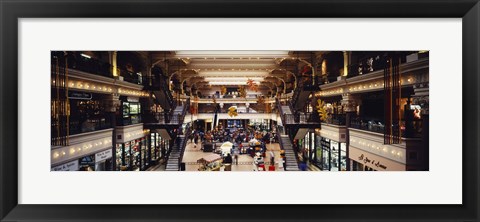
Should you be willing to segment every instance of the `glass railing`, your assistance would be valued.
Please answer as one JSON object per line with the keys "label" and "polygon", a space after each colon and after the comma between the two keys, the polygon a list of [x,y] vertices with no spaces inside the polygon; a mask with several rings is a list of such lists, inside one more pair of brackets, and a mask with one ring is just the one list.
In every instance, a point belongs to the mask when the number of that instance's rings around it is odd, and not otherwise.
{"label": "glass railing", "polygon": [[331,114],[327,120],[323,121],[323,122],[334,125],[338,125],[342,126],[346,125],[346,115],[344,114]]}
{"label": "glass railing", "polygon": [[77,70],[85,72],[92,74],[108,77],[112,78],[113,77],[112,73],[114,67],[109,64],[96,59],[92,58],[88,58],[81,56],[67,56],[68,66],[68,68]]}
{"label": "glass railing", "polygon": [[379,70],[383,70],[385,65],[384,64],[385,62],[383,56],[377,55],[378,56],[373,56],[366,59],[361,60],[348,66],[348,78],[370,73]]}
{"label": "glass railing", "polygon": [[121,123],[118,125],[124,126],[136,124],[142,123],[142,119],[140,115],[133,115],[135,116],[126,117],[128,118],[123,118],[118,122],[116,123]]}
{"label": "glass railing", "polygon": [[[106,118],[99,118],[97,119],[89,119],[85,121],[74,120],[70,120],[69,123],[69,131],[70,135],[91,132],[105,129],[112,128],[112,124],[109,120],[108,122]],[[52,127],[54,127],[53,124]]]}
{"label": "glass railing", "polygon": [[136,84],[142,84],[142,80],[141,76],[136,73],[135,72],[123,69],[118,69],[119,71],[119,75],[124,78],[123,79],[124,81]]}
{"label": "glass railing", "polygon": [[371,121],[360,119],[352,119],[350,122],[350,127],[357,129],[369,131],[379,133],[384,133],[385,125],[380,122],[375,121]]}
{"label": "glass railing", "polygon": [[[385,132],[385,125],[382,123],[377,121],[356,119],[354,119],[350,121],[350,127],[352,128],[374,132],[384,134]],[[422,132],[423,128],[421,120],[416,120],[412,121],[412,125],[411,130],[407,130],[406,127],[405,122],[404,120],[400,121],[400,125],[396,124],[391,127],[395,129],[400,129],[400,133],[401,137],[406,138],[419,138],[422,136]]]}
{"label": "glass railing", "polygon": [[[109,63],[104,62],[93,58],[89,58],[82,56],[67,56],[68,68],[77,70],[92,74],[113,78],[113,66]],[[118,68],[116,70],[119,75],[123,77],[123,80],[131,83],[138,84],[142,84],[142,80],[141,76],[134,72]]]}

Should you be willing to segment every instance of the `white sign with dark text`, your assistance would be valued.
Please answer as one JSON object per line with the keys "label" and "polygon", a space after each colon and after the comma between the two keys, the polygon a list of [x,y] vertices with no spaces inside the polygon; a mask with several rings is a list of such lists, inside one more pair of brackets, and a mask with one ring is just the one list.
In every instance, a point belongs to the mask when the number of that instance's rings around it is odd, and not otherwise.
{"label": "white sign with dark text", "polygon": [[109,150],[101,151],[103,152],[96,153],[95,157],[95,161],[96,163],[108,159],[112,157],[112,151],[110,148]]}
{"label": "white sign with dark text", "polygon": [[77,171],[79,168],[79,162],[80,161],[76,160],[65,164],[54,167],[51,168],[51,171]]}

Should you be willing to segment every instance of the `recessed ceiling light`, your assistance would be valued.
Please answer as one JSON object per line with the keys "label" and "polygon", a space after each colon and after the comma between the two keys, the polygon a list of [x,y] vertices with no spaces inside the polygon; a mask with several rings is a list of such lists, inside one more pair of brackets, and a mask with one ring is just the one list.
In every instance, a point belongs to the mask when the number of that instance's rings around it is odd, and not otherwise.
{"label": "recessed ceiling light", "polygon": [[81,53],[81,56],[89,59],[91,58],[91,56]]}

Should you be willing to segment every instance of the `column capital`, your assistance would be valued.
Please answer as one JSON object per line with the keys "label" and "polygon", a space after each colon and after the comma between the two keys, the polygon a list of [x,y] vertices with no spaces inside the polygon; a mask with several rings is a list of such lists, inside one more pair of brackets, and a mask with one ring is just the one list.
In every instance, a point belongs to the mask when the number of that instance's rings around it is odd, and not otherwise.
{"label": "column capital", "polygon": [[361,101],[360,96],[356,95],[353,95],[349,93],[343,93],[342,96],[341,104],[344,108],[345,112],[356,112],[356,107],[359,105],[361,105]]}
{"label": "column capital", "polygon": [[108,95],[105,95],[103,98],[103,100],[105,104],[105,111],[108,112],[115,112],[120,109],[121,102],[119,98],[119,94],[112,94]]}

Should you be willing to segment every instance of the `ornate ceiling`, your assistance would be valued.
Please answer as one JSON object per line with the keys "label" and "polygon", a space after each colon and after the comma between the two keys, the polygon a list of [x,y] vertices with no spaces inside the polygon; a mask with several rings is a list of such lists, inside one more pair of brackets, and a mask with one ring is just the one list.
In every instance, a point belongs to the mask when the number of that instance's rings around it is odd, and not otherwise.
{"label": "ornate ceiling", "polygon": [[155,52],[151,53],[152,64],[160,66],[165,69],[172,79],[182,83],[186,83],[186,89],[194,87],[198,90],[209,90],[224,86],[236,87],[247,84],[247,80],[252,80],[259,85],[259,91],[264,92],[278,89],[285,93],[295,80],[294,73],[298,72],[299,66],[310,65],[318,53],[308,52],[280,51],[171,51],[167,52]]}

